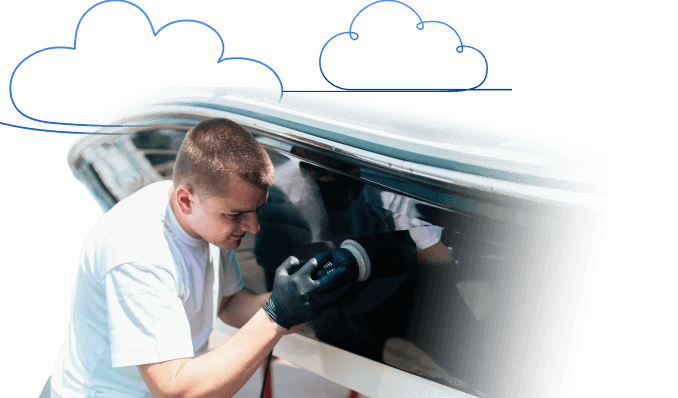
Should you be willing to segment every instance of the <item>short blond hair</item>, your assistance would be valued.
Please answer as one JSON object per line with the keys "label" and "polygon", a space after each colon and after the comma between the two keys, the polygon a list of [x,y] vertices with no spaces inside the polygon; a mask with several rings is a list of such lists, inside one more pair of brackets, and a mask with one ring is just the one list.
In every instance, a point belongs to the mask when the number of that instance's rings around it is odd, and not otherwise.
{"label": "short blond hair", "polygon": [[175,188],[181,185],[186,185],[201,198],[224,195],[227,191],[230,178],[237,177],[259,188],[267,188],[273,184],[274,168],[266,151],[250,133],[238,124],[228,119],[222,118],[217,118],[202,121],[189,130],[178,152],[173,172],[173,182]]}

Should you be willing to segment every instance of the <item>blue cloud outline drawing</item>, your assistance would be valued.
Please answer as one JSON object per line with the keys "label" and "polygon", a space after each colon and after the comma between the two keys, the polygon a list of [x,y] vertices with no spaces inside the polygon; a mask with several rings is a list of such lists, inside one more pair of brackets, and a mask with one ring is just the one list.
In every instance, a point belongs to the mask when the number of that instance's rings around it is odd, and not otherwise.
{"label": "blue cloud outline drawing", "polygon": [[[349,31],[339,33],[331,37],[322,47],[319,57],[319,65],[320,71],[324,79],[331,85],[341,90],[347,91],[366,92],[454,92],[474,90],[481,86],[486,81],[488,70],[488,63],[486,58],[481,51],[473,47],[463,44],[460,36],[454,28],[445,22],[432,20],[428,21],[424,21],[414,9],[408,5],[400,1],[394,0],[378,0],[366,6],[357,13],[350,24]],[[471,49],[477,52],[483,57],[485,64],[485,75],[481,83],[471,88],[451,89],[353,89],[341,87],[331,82],[325,74],[322,68],[322,58],[324,50],[331,41],[340,36],[348,34],[351,40],[355,41],[359,39],[359,34],[353,31],[353,25],[355,21],[362,12],[373,5],[385,2],[389,2],[401,4],[411,10],[417,17],[419,21],[415,27],[419,30],[423,30],[426,23],[434,23],[441,24],[449,28],[455,33],[459,40],[459,44],[456,48],[457,53],[462,53],[465,48]]]}
{"label": "blue cloud outline drawing", "polygon": [[[192,23],[196,23],[207,27],[217,35],[221,43],[221,53],[217,62],[218,64],[229,60],[243,60],[257,63],[269,69],[276,77],[280,86],[280,95],[279,100],[282,99],[283,91],[283,84],[276,71],[266,64],[258,60],[244,57],[231,57],[223,58],[225,47],[223,39],[216,29],[204,22],[196,20],[188,19],[175,20],[164,25],[156,31],[147,13],[139,6],[127,0],[104,0],[90,7],[80,18],[76,27],[73,45],[72,47],[60,46],[50,47],[39,50],[25,57],[15,68],[12,73],[9,84],[9,89],[10,99],[15,109],[23,116],[33,121],[50,124],[74,126],[101,127],[126,127],[130,125],[110,125],[55,122],[43,120],[31,117],[22,112],[15,103],[12,92],[12,86],[14,77],[16,72],[23,63],[30,58],[38,54],[46,51],[63,49],[68,50],[76,50],[78,30],[83,19],[92,9],[103,4],[115,2],[129,4],[142,12],[149,24],[154,37],[156,37],[162,30],[171,25],[185,22]],[[57,130],[48,130],[28,128],[27,129],[52,132],[61,132]],[[26,128],[1,122],[0,123],[11,127]],[[68,132],[77,134],[80,132]]]}
{"label": "blue cloud outline drawing", "polygon": [[[447,92],[474,90],[503,91],[513,91],[509,89],[477,89],[485,82],[487,75],[487,60],[480,50],[470,46],[463,45],[460,37],[456,30],[446,23],[439,21],[423,21],[419,15],[413,8],[402,2],[393,0],[380,0],[367,5],[356,14],[351,23],[349,31],[340,33],[329,39],[322,48],[319,60],[320,69],[326,81],[343,92],[357,91],[361,92],[376,92],[381,91],[404,92],[410,91]],[[454,31],[461,44],[455,48],[459,54],[467,47],[479,52],[485,61],[486,67],[485,77],[479,85],[468,89],[349,89],[340,87],[329,81],[322,70],[322,55],[325,48],[330,41],[343,34],[349,34],[352,40],[357,40],[359,36],[357,32],[353,32],[353,25],[358,16],[367,8],[381,2],[394,2],[405,6],[415,14],[419,20],[416,26],[418,30],[423,30],[425,23],[438,23],[446,26]],[[30,117],[21,111],[15,103],[12,92],[13,79],[18,68],[31,57],[44,51],[60,49],[76,50],[78,30],[82,21],[87,13],[96,7],[105,3],[113,2],[126,3],[141,11],[147,20],[155,38],[165,27],[182,22],[193,22],[207,27],[215,33],[221,42],[222,50],[217,63],[229,60],[243,60],[258,63],[270,70],[276,77],[280,86],[280,94],[279,101],[281,100],[284,92],[333,92],[321,90],[284,90],[282,81],[276,72],[266,64],[254,59],[242,57],[235,57],[223,58],[225,47],[223,39],[219,33],[211,26],[201,21],[188,19],[183,19],[169,22],[156,31],[148,15],[142,8],[127,0],[104,0],[90,7],[81,17],[77,25],[74,38],[73,47],[60,46],[45,48],[35,52],[24,58],[15,68],[11,76],[9,86],[10,99],[17,112],[28,119],[38,122],[59,125],[98,127],[126,127],[140,124],[134,123],[123,125],[107,125],[52,122]],[[129,133],[102,133],[82,131],[56,130],[36,128],[17,125],[0,121],[0,125],[21,129],[44,132],[74,134],[119,134],[124,135]]]}

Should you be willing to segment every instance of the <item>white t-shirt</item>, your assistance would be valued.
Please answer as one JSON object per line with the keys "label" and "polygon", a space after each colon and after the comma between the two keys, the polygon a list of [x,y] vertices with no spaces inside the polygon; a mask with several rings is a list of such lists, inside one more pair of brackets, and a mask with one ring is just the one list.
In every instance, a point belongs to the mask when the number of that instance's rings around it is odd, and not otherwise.
{"label": "white t-shirt", "polygon": [[66,338],[51,378],[52,397],[152,397],[135,365],[199,356],[207,351],[208,337],[214,325],[221,297],[236,294],[244,286],[235,251],[223,251],[203,240],[190,237],[179,225],[169,204],[168,193],[172,181],[163,181],[152,184],[123,200],[101,217],[84,241],[73,297],[71,319]]}
{"label": "white t-shirt", "polygon": [[427,249],[440,241],[444,228],[436,226],[421,220],[406,215],[412,214],[417,202],[409,198],[401,195],[397,195],[387,191],[382,191],[379,195],[383,204],[383,208],[394,213],[393,218],[397,230],[408,230],[411,237],[419,250],[423,250]]}

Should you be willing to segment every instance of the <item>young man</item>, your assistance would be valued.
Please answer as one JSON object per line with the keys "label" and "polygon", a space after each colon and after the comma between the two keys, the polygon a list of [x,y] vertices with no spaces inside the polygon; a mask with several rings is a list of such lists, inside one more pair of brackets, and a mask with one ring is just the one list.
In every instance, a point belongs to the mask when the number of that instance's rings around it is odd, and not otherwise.
{"label": "young man", "polygon": [[[341,269],[318,280],[310,277],[319,267],[317,259],[312,259],[302,266],[296,258],[290,257],[278,268],[272,293],[257,295],[245,288],[234,251],[247,232],[255,234],[259,231],[257,212],[266,203],[269,187],[273,182],[273,167],[265,151],[251,135],[235,123],[225,119],[212,119],[200,123],[189,131],[178,153],[172,182],[155,183],[126,198],[101,217],[84,242],[73,298],[72,316],[66,339],[51,378],[51,397],[193,397],[232,396],[242,387],[283,335],[297,331],[325,305],[337,299],[342,291],[336,288],[343,273]],[[207,353],[207,341],[217,316],[240,331],[219,347]]]}

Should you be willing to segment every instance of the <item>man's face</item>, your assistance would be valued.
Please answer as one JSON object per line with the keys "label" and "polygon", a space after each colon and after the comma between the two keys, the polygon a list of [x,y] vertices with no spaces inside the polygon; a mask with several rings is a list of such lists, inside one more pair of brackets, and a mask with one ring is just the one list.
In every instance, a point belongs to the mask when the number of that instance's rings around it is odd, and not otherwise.
{"label": "man's face", "polygon": [[222,196],[214,196],[194,201],[193,211],[189,218],[190,227],[203,239],[225,250],[236,250],[247,231],[255,235],[260,229],[258,221],[258,210],[266,203],[268,195],[268,189],[261,189],[238,178],[232,178],[226,194]]}

